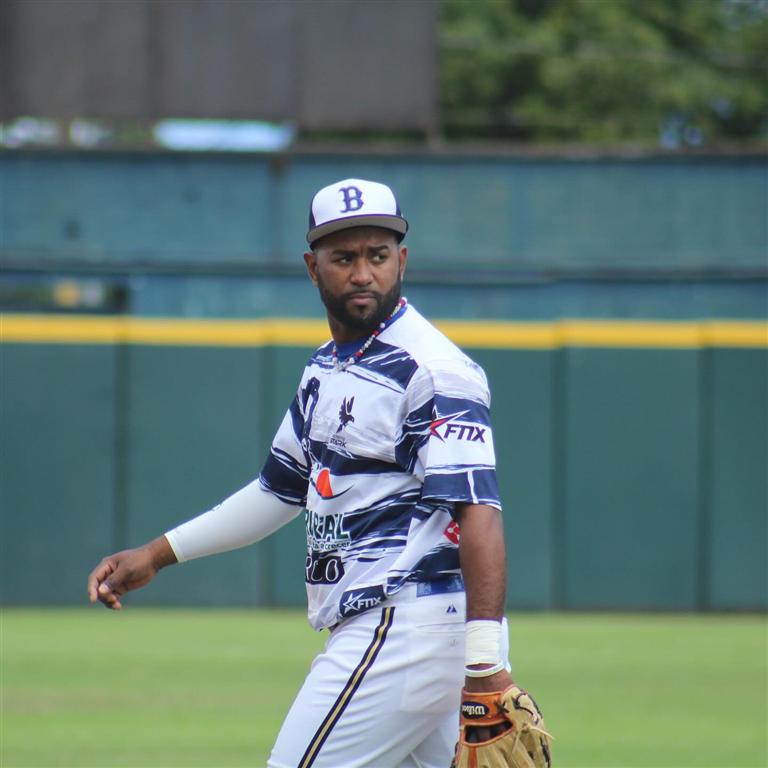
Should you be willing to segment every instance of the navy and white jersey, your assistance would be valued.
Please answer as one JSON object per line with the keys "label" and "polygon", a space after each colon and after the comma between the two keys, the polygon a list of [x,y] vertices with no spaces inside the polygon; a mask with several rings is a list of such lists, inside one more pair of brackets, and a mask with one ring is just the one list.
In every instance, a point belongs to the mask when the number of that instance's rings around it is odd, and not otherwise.
{"label": "navy and white jersey", "polygon": [[348,617],[377,606],[409,582],[417,582],[424,592],[445,583],[461,584],[458,551],[458,528],[451,515],[455,502],[486,504],[500,509],[489,408],[490,398],[485,372],[409,305],[404,306],[358,361],[342,371],[334,367],[332,341],[319,348],[307,363],[297,393],[278,430],[259,478],[264,487],[283,501],[305,507],[307,546],[306,575],[309,621],[316,630],[332,626]]}

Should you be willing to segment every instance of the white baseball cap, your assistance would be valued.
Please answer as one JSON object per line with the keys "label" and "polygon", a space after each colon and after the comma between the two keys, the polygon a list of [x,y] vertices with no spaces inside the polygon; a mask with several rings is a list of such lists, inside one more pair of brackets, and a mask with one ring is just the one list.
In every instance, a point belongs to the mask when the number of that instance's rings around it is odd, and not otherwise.
{"label": "white baseball cap", "polygon": [[398,240],[402,240],[408,229],[408,222],[402,217],[399,205],[392,190],[382,183],[359,179],[346,179],[327,186],[316,193],[311,203],[309,217],[309,229],[306,240],[311,244],[326,235],[349,228],[364,226],[374,226],[392,230],[399,235]]}

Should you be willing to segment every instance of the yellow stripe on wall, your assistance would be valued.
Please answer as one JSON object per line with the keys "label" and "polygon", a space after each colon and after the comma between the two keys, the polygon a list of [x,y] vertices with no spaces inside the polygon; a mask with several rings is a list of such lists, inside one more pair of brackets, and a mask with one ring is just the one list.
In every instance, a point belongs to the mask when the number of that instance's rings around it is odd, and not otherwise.
{"label": "yellow stripe on wall", "polygon": [[231,346],[256,347],[269,345],[302,346],[318,346],[329,338],[328,326],[323,321],[269,318],[253,320],[183,319],[97,316],[17,315],[0,315],[0,339],[4,342],[91,344],[124,343],[175,346]]}
{"label": "yellow stripe on wall", "polygon": [[[4,343],[105,344],[125,343],[141,345],[236,347],[286,346],[316,347],[328,340],[330,334],[324,320],[277,318],[244,320],[194,319],[26,314],[0,314],[0,338]],[[458,345],[471,348],[520,349],[554,349],[564,347],[629,348],[661,348],[680,349],[710,347],[768,348],[768,322],[745,322],[718,320],[691,322],[666,321],[570,320],[540,322],[437,320],[436,325]]]}

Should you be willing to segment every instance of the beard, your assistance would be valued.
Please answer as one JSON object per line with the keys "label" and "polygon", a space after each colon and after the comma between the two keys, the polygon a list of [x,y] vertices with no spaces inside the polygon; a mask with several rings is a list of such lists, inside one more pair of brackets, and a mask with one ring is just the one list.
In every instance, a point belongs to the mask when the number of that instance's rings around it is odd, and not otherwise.
{"label": "beard", "polygon": [[[349,331],[353,333],[357,333],[361,336],[372,333],[376,328],[390,316],[399,301],[401,293],[401,278],[398,273],[396,282],[388,292],[382,294],[369,290],[353,291],[338,295],[332,295],[318,278],[318,286],[320,297],[329,314]],[[372,297],[375,302],[375,307],[371,311],[357,312],[351,312],[347,307],[347,302],[358,293],[363,293]]]}

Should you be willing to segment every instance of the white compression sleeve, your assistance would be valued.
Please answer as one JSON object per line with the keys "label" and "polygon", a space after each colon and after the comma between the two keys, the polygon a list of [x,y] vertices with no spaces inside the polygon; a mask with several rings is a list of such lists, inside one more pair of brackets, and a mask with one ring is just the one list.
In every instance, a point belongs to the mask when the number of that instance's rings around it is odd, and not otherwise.
{"label": "white compression sleeve", "polygon": [[165,534],[179,562],[240,548],[261,540],[297,516],[302,508],[282,501],[264,489],[257,479],[232,495],[212,509],[184,523]]}

